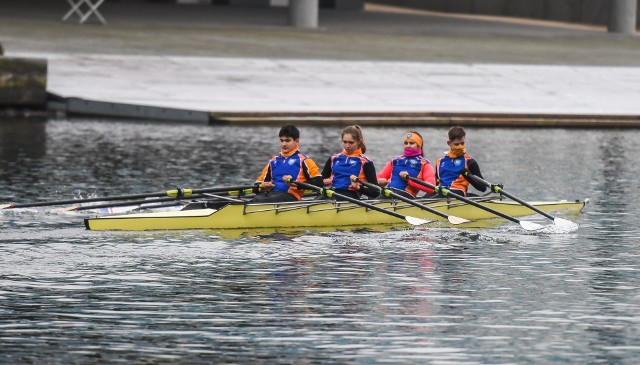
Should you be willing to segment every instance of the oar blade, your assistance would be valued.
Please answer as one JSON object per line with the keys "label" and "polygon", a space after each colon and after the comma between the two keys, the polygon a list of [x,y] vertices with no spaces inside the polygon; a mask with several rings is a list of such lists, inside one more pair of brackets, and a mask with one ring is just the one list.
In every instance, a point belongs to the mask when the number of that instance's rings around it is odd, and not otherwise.
{"label": "oar blade", "polygon": [[405,220],[409,223],[415,226],[423,225],[432,222],[429,220],[427,220],[415,217],[409,216],[405,216]]}
{"label": "oar blade", "polygon": [[457,225],[466,223],[471,222],[468,220],[460,217],[449,215],[447,218],[450,224]]}
{"label": "oar blade", "polygon": [[519,223],[522,228],[528,231],[536,231],[541,229],[545,227],[541,225],[533,222],[520,220]]}
{"label": "oar blade", "polygon": [[554,218],[554,224],[558,226],[573,226],[577,224],[573,222],[565,219],[559,218],[555,217],[557,218]]}
{"label": "oar blade", "polygon": [[0,209],[4,209],[12,207],[11,206],[11,204],[2,204],[1,206],[0,204]]}

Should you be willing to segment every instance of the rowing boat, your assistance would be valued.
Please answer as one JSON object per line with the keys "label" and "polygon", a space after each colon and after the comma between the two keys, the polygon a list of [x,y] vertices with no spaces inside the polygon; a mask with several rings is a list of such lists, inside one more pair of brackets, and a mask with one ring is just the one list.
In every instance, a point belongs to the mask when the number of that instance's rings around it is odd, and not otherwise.
{"label": "rowing boat", "polygon": [[[206,208],[167,212],[161,212],[115,215],[85,218],[85,227],[90,230],[117,230],[132,231],[155,230],[216,229],[239,229],[293,227],[301,228],[406,224],[403,220],[389,215],[350,203],[319,201],[271,204],[230,203],[218,210]],[[496,216],[482,209],[457,201],[428,199],[420,202],[441,212],[470,220],[465,226],[473,227],[475,221],[494,220]],[[424,219],[437,221],[446,226],[446,221],[440,217],[419,208],[402,202],[384,200],[370,202],[381,208]],[[528,208],[515,202],[483,198],[476,201],[481,205],[515,217],[520,217],[535,214]],[[562,200],[549,202],[528,202],[544,212],[580,212],[589,200],[573,201]],[[486,222],[481,222],[479,226],[485,226]]]}
{"label": "rowing boat", "polygon": [[[230,203],[217,210],[213,209],[196,209],[167,212],[160,212],[101,216],[85,218],[85,227],[90,230],[113,230],[132,231],[155,230],[220,229],[291,228],[309,228],[349,226],[406,225],[406,221],[362,206],[347,202],[337,202],[322,200],[312,200],[299,202],[274,204]],[[417,201],[443,213],[467,219],[473,222],[463,224],[467,227],[486,226],[488,221],[495,222],[497,217],[487,211],[456,200],[438,199],[418,199]],[[391,200],[366,200],[371,204],[387,210],[436,222],[446,227],[447,221],[439,216],[404,202]],[[515,202],[501,200],[497,197],[482,197],[475,200],[484,207],[490,208],[511,216],[520,217],[535,214],[532,210]],[[529,202],[544,212],[580,212],[587,203],[589,199],[582,201],[571,201]]]}

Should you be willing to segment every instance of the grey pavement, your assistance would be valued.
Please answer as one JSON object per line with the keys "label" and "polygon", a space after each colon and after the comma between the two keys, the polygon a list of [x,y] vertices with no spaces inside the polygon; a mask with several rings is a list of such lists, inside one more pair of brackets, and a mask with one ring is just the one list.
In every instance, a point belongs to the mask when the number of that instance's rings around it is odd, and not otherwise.
{"label": "grey pavement", "polygon": [[640,114],[640,37],[610,35],[601,27],[492,18],[456,16],[387,8],[370,4],[365,12],[322,10],[319,30],[301,30],[287,27],[287,8],[237,8],[216,6],[113,2],[101,8],[108,25],[64,23],[60,19],[68,7],[65,1],[24,0],[18,4],[0,0],[0,40],[8,56],[43,57],[49,60],[48,90],[57,94],[98,100],[210,111],[300,111],[445,112],[575,114]]}

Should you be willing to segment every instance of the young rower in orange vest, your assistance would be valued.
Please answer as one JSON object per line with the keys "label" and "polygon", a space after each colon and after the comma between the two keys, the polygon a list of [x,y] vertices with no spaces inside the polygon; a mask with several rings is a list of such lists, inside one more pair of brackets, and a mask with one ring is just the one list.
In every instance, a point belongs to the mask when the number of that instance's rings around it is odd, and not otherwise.
{"label": "young rower in orange vest", "polygon": [[404,147],[404,154],[396,157],[389,161],[382,171],[377,176],[379,185],[388,187],[395,193],[413,199],[416,197],[420,189],[428,194],[433,194],[433,190],[418,184],[412,181],[405,180],[403,176],[408,175],[419,179],[429,183],[435,186],[435,178],[433,166],[428,160],[424,158],[423,139],[421,135],[415,131],[406,132],[403,139]]}
{"label": "young rower in orange vest", "polygon": [[447,144],[451,147],[449,151],[445,153],[445,156],[439,159],[436,164],[436,179],[439,186],[446,188],[457,194],[465,196],[469,195],[468,190],[469,182],[477,190],[483,192],[486,190],[486,186],[480,182],[469,180],[462,174],[467,170],[478,177],[482,178],[481,172],[478,164],[473,158],[466,154],[466,134],[462,127],[456,126],[449,129]]}
{"label": "young rower in orange vest", "polygon": [[279,154],[273,157],[264,168],[260,176],[256,181],[256,186],[254,189],[256,196],[250,201],[254,203],[271,203],[295,201],[299,201],[304,193],[304,189],[298,189],[295,184],[286,182],[290,179],[315,185],[322,188],[323,181],[319,169],[314,161],[299,151],[299,142],[300,132],[294,125],[287,125],[282,127],[279,133],[281,150]]}

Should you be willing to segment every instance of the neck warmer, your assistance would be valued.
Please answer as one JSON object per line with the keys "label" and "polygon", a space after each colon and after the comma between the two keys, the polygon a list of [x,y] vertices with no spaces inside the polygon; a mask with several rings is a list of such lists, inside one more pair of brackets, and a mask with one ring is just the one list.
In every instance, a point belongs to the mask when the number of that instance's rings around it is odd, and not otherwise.
{"label": "neck warmer", "polygon": [[451,148],[449,152],[447,153],[449,157],[454,158],[460,157],[466,153],[466,147],[464,146],[451,146]]}
{"label": "neck warmer", "polygon": [[404,156],[407,157],[412,157],[421,155],[422,152],[421,149],[404,148]]}

